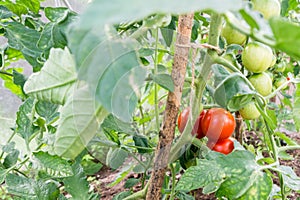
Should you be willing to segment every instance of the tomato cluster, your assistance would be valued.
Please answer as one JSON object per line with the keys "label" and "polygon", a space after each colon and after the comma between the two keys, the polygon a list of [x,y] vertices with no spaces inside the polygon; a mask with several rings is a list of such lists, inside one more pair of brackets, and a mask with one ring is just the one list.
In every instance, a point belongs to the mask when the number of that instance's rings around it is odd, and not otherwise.
{"label": "tomato cluster", "polygon": [[[213,108],[208,110],[203,110],[198,117],[194,125],[193,129],[191,133],[192,135],[196,135],[196,137],[200,139],[206,136],[208,140],[207,146],[211,149],[220,153],[227,154],[231,152],[234,148],[233,141],[230,137],[234,131],[236,125],[235,123],[235,119],[231,113],[227,111],[222,108]],[[178,128],[180,132],[183,132],[187,122],[189,113],[191,108],[186,108],[179,114],[178,121]]]}

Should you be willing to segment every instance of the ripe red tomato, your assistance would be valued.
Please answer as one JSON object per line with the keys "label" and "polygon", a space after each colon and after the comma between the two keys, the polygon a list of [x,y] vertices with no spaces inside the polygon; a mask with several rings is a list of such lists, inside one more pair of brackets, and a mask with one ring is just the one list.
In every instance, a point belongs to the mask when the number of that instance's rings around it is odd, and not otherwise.
{"label": "ripe red tomato", "polygon": [[[188,108],[185,108],[179,115],[177,123],[178,123],[178,128],[181,133],[184,131],[188,118],[190,110],[189,106]],[[191,134],[193,135],[197,135],[195,136],[200,139],[204,137],[204,135],[201,128],[200,124],[201,120],[206,112],[204,109],[198,117],[195,123]]]}
{"label": "ripe red tomato", "polygon": [[223,140],[230,137],[234,131],[236,125],[235,120],[232,114],[222,108],[213,108],[209,110],[208,110],[201,121],[201,127],[204,134],[206,136],[211,140],[217,141],[218,140]]}
{"label": "ripe red tomato", "polygon": [[228,154],[232,152],[234,148],[234,143],[232,139],[230,138],[225,139],[220,141],[215,142],[217,141],[209,140],[207,143],[207,145],[211,150],[222,153],[227,155]]}

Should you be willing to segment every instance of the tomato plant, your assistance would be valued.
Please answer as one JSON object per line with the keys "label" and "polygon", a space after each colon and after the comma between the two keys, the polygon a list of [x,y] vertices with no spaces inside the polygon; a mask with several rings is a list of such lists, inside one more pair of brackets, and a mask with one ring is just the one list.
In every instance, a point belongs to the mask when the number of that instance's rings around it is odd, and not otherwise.
{"label": "tomato plant", "polygon": [[201,127],[204,134],[207,137],[211,140],[217,141],[218,140],[223,140],[230,137],[234,131],[235,127],[235,120],[233,115],[229,112],[221,108],[212,108],[207,111],[201,121]]}
{"label": "tomato plant", "polygon": [[226,139],[218,141],[217,142],[212,140],[208,140],[207,145],[211,150],[222,153],[222,154],[226,154],[226,155],[232,152],[234,148],[234,143],[232,139],[233,138],[226,138]]}
{"label": "tomato plant", "polygon": [[[190,112],[190,108],[186,108],[182,110],[182,111],[179,115],[177,120],[178,128],[181,133],[183,132],[186,126]],[[201,121],[206,112],[206,110],[203,110],[198,117],[195,123],[191,133],[192,135],[196,135],[196,137],[200,139],[204,137],[205,136],[201,128]]]}
{"label": "tomato plant", "polygon": [[243,45],[245,42],[247,38],[247,36],[239,32],[235,29],[234,29],[229,25],[225,23],[222,29],[221,35],[224,37],[228,45],[229,44],[236,44]]}
{"label": "tomato plant", "polygon": [[261,115],[257,108],[256,107],[254,102],[251,102],[249,103],[241,109],[240,108],[239,112],[241,115],[243,119],[250,120],[256,119]]}
{"label": "tomato plant", "polygon": [[268,19],[275,16],[279,16],[280,14],[281,9],[280,2],[277,0],[253,0],[253,8],[258,11],[262,13],[264,17],[264,18]]}

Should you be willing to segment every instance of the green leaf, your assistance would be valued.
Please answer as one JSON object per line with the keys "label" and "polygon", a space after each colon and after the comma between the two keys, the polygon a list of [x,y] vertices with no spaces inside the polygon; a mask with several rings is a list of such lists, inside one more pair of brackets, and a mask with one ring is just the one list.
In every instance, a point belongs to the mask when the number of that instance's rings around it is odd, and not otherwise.
{"label": "green leaf", "polygon": [[[291,56],[295,57],[296,59],[300,59],[300,26],[294,23],[288,21],[282,18],[271,18],[269,22],[276,40],[275,48],[276,48],[285,52]],[[285,30],[284,32],[281,30]]]}
{"label": "green leaf", "polygon": [[41,67],[41,65],[40,61],[38,61],[42,55],[43,52],[37,47],[37,42],[40,38],[40,34],[37,30],[31,29],[18,22],[7,22],[4,27],[6,32],[5,36],[7,37],[9,46],[17,50],[21,51],[24,56],[29,63],[33,66],[33,71],[39,71]]}
{"label": "green leaf", "polygon": [[19,107],[19,111],[17,113],[16,125],[17,125],[16,129],[16,133],[17,133],[27,142],[29,142],[30,138],[34,133],[34,132],[38,130],[38,128],[33,125],[33,115],[35,102],[33,98],[29,98]]}
{"label": "green leaf", "polygon": [[113,130],[120,133],[131,134],[135,134],[136,132],[137,131],[132,128],[131,123],[124,122],[119,119],[113,115],[111,114],[109,114],[105,119],[101,125],[101,127],[107,131]]}
{"label": "green leaf", "polygon": [[2,5],[9,9],[10,11],[19,16],[23,15],[21,14],[26,14],[28,12],[25,6],[21,4],[16,3],[16,4],[12,2],[8,1],[0,1],[0,5]]}
{"label": "green leaf", "polygon": [[142,135],[134,135],[133,138],[134,141],[139,153],[148,153],[153,151],[149,148],[153,148],[152,147],[149,143],[148,138]]}
{"label": "green leaf", "polygon": [[126,165],[128,166],[124,166],[116,176],[113,182],[108,185],[108,187],[113,187],[118,184],[123,180],[126,178],[126,177],[131,171],[133,167],[132,165]]}
{"label": "green leaf", "polygon": [[103,166],[99,161],[98,163],[90,159],[83,159],[80,164],[83,168],[85,174],[88,175],[93,175],[97,173]]}
{"label": "green leaf", "polygon": [[215,90],[214,94],[214,98],[217,103],[221,106],[231,111],[235,111],[239,110],[251,101],[252,101],[252,98],[255,93],[250,87],[245,80],[240,74],[236,73],[232,73],[230,76],[224,77],[223,81],[219,84]]}
{"label": "green leaf", "polygon": [[25,74],[23,74],[19,72],[21,70],[15,70],[14,68],[13,73],[13,83],[19,86],[23,89],[23,87],[27,79],[24,75]]}
{"label": "green leaf", "polygon": [[41,151],[39,152],[34,152],[33,154],[35,158],[39,161],[39,169],[44,171],[50,176],[54,178],[59,178],[68,177],[73,175],[72,169],[69,163],[65,160],[55,155],[50,155],[50,154],[46,152]]}
{"label": "green leaf", "polygon": [[195,198],[191,195],[187,194],[183,192],[181,192],[179,191],[176,195],[176,197],[180,200],[195,200]]}
{"label": "green leaf", "polygon": [[13,150],[6,155],[4,161],[3,160],[3,165],[5,168],[9,168],[13,166],[17,163],[19,154],[20,154],[19,150],[15,149]]}
{"label": "green leaf", "polygon": [[99,127],[103,120],[108,114],[106,110],[94,100],[93,96],[89,92],[88,86],[84,85],[79,88],[75,90],[73,94],[66,103],[61,110],[61,115],[58,123],[59,125],[57,129],[55,144],[54,143],[55,152],[60,156],[68,158],[73,159],[86,147],[89,142],[96,134]]}
{"label": "green leaf", "polygon": [[18,78],[17,79],[18,75],[16,75],[21,73],[18,73],[23,71],[23,68],[10,68],[12,69],[7,69],[6,72],[10,73],[14,76],[9,76],[4,74],[0,74],[0,78],[4,81],[4,86],[8,89],[14,94],[18,96],[19,98],[24,99],[26,98],[26,96],[23,91],[21,86],[15,82]]}
{"label": "green leaf", "polygon": [[123,191],[114,196],[112,200],[122,200],[127,197],[131,195],[131,191]]}
{"label": "green leaf", "polygon": [[135,178],[130,178],[128,179],[127,179],[124,185],[124,188],[131,188],[135,185],[140,182],[140,180]]}
{"label": "green leaf", "polygon": [[294,119],[295,126],[298,132],[300,129],[300,84],[297,84],[296,87],[296,89],[294,97],[295,98],[294,101],[292,115],[293,113],[293,121]]}
{"label": "green leaf", "polygon": [[[239,200],[255,200],[268,199],[270,193],[272,189],[272,184],[273,186],[272,180],[267,174],[263,173],[257,173],[259,174],[255,174],[255,179],[252,184],[252,186],[248,189],[246,193],[240,197],[239,196]],[[252,178],[251,176],[250,178]]]}
{"label": "green leaf", "polygon": [[298,191],[300,190],[300,177],[298,177],[296,173],[295,173],[291,167],[287,166],[279,166],[278,168],[282,174],[283,178],[283,180],[286,186],[293,190]]}
{"label": "green leaf", "polygon": [[34,199],[32,200],[39,199],[49,200],[56,199],[59,195],[59,190],[54,182],[48,182],[50,181],[45,182],[41,180],[35,180],[13,174],[8,174],[6,178],[6,183],[8,192],[13,195],[20,196],[24,199]]}
{"label": "green leaf", "polygon": [[119,168],[124,162],[127,157],[128,157],[128,153],[124,150],[120,148],[116,148],[114,149],[110,149],[110,150],[107,155],[107,159],[106,164],[112,168],[115,169]]}
{"label": "green leaf", "polygon": [[[224,196],[230,199],[235,199],[239,198],[248,199],[244,197],[249,197],[248,194],[252,195],[254,199],[266,199],[271,191],[272,187],[272,182],[264,173],[260,171],[260,167],[258,165],[255,161],[254,155],[247,151],[235,151],[225,156],[220,154],[220,156],[216,158],[216,162],[225,170],[226,175],[226,179],[221,185],[216,194],[217,197],[221,197]],[[255,194],[251,194],[255,192]]]}
{"label": "green leaf", "polygon": [[[226,175],[222,167],[223,166],[217,165],[219,164],[212,160],[199,160],[197,166],[193,166],[188,168],[181,178],[177,184],[175,189],[178,190],[184,191],[188,191],[200,188],[207,185],[211,183],[215,183],[219,186],[223,181]],[[218,189],[218,187],[215,188]]]}
{"label": "green leaf", "polygon": [[67,45],[67,41],[65,33],[66,31],[67,26],[75,20],[76,16],[75,14],[71,12],[66,8],[54,8],[49,7],[45,8],[45,13],[46,17],[51,21],[45,25],[41,34],[41,36],[38,42],[38,47],[42,49],[47,50],[53,47],[56,48],[63,48]]}
{"label": "green leaf", "polygon": [[156,83],[165,89],[172,92],[174,91],[174,84],[172,78],[169,74],[153,74],[155,75],[151,75],[151,77],[155,83]]}
{"label": "green leaf", "polygon": [[29,77],[24,86],[24,91],[29,95],[31,95],[40,100],[51,101],[49,102],[60,104],[64,104],[73,91],[77,77],[75,67],[75,63],[73,57],[67,48],[63,49],[51,49],[49,59],[46,61],[44,66],[41,71],[33,74]]}
{"label": "green leaf", "polygon": [[72,166],[73,173],[74,175],[70,177],[65,178],[63,181],[66,191],[72,195],[72,199],[78,199],[87,200],[89,196],[89,184],[84,173],[83,169],[79,163],[75,162]]}
{"label": "green leaf", "polygon": [[40,1],[38,0],[16,0],[16,4],[17,3],[21,5],[24,5],[26,7],[31,11],[36,14],[38,14],[40,7]]}
{"label": "green leaf", "polygon": [[[84,62],[78,60],[78,63],[80,68],[78,73],[80,79],[87,81],[91,89],[91,92],[95,94],[96,100],[102,104],[105,108],[123,121],[131,121],[131,115],[137,103],[137,97],[139,94],[139,87],[143,84],[146,73],[145,69],[140,67],[136,53],[135,46],[138,45],[135,41],[128,39],[122,40],[113,38],[115,39],[108,39],[99,43],[94,40],[92,42],[98,45],[89,52],[87,57],[84,57]],[[87,36],[85,39],[93,39]]]}
{"label": "green leaf", "polygon": [[38,101],[35,106],[35,109],[37,113],[38,114],[45,119],[47,124],[49,123],[56,118],[57,118],[59,114],[57,110],[58,110],[58,106],[59,105],[44,101]]}
{"label": "green leaf", "polygon": [[1,5],[0,6],[0,19],[5,19],[9,18],[13,16],[13,14],[10,10],[5,7]]}

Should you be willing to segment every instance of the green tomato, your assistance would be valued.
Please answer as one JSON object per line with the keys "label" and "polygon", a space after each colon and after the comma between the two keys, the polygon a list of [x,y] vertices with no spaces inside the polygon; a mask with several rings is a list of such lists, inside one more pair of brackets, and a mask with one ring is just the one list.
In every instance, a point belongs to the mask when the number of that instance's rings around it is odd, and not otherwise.
{"label": "green tomato", "polygon": [[283,62],[276,64],[274,67],[275,71],[278,72],[284,72],[286,68],[286,65],[288,65],[284,62]]}
{"label": "green tomato", "polygon": [[266,73],[268,76],[269,74],[269,76],[272,82],[274,78],[274,77],[273,73],[271,71],[267,70],[263,73]]}
{"label": "green tomato", "polygon": [[281,7],[279,1],[277,0],[252,0],[253,4],[253,9],[258,11],[261,12],[265,19],[270,19],[272,17],[276,16],[280,16]]}
{"label": "green tomato", "polygon": [[221,32],[221,37],[222,35],[225,39],[228,45],[232,44],[236,44],[243,45],[245,42],[247,38],[247,36],[241,33],[235,29],[230,26],[229,24],[225,23]]}
{"label": "green tomato", "polygon": [[239,110],[240,113],[243,119],[250,120],[257,119],[260,115],[260,113],[255,105],[255,103],[253,102],[251,102],[246,105],[246,106]]}
{"label": "green tomato", "polygon": [[272,81],[270,77],[267,73],[263,72],[264,73],[255,74],[251,76],[248,78],[249,80],[257,91],[259,93],[264,96],[271,94],[272,90]]}
{"label": "green tomato", "polygon": [[273,59],[273,54],[271,48],[263,44],[255,42],[251,42],[246,46],[242,54],[242,61],[246,69],[251,72],[255,73],[259,73],[263,72],[271,66]]}
{"label": "green tomato", "polygon": [[[287,81],[287,79],[283,76],[280,77],[275,79],[274,84],[274,85],[277,89],[279,87]],[[286,86],[281,89],[283,90],[287,88],[287,84]]]}

